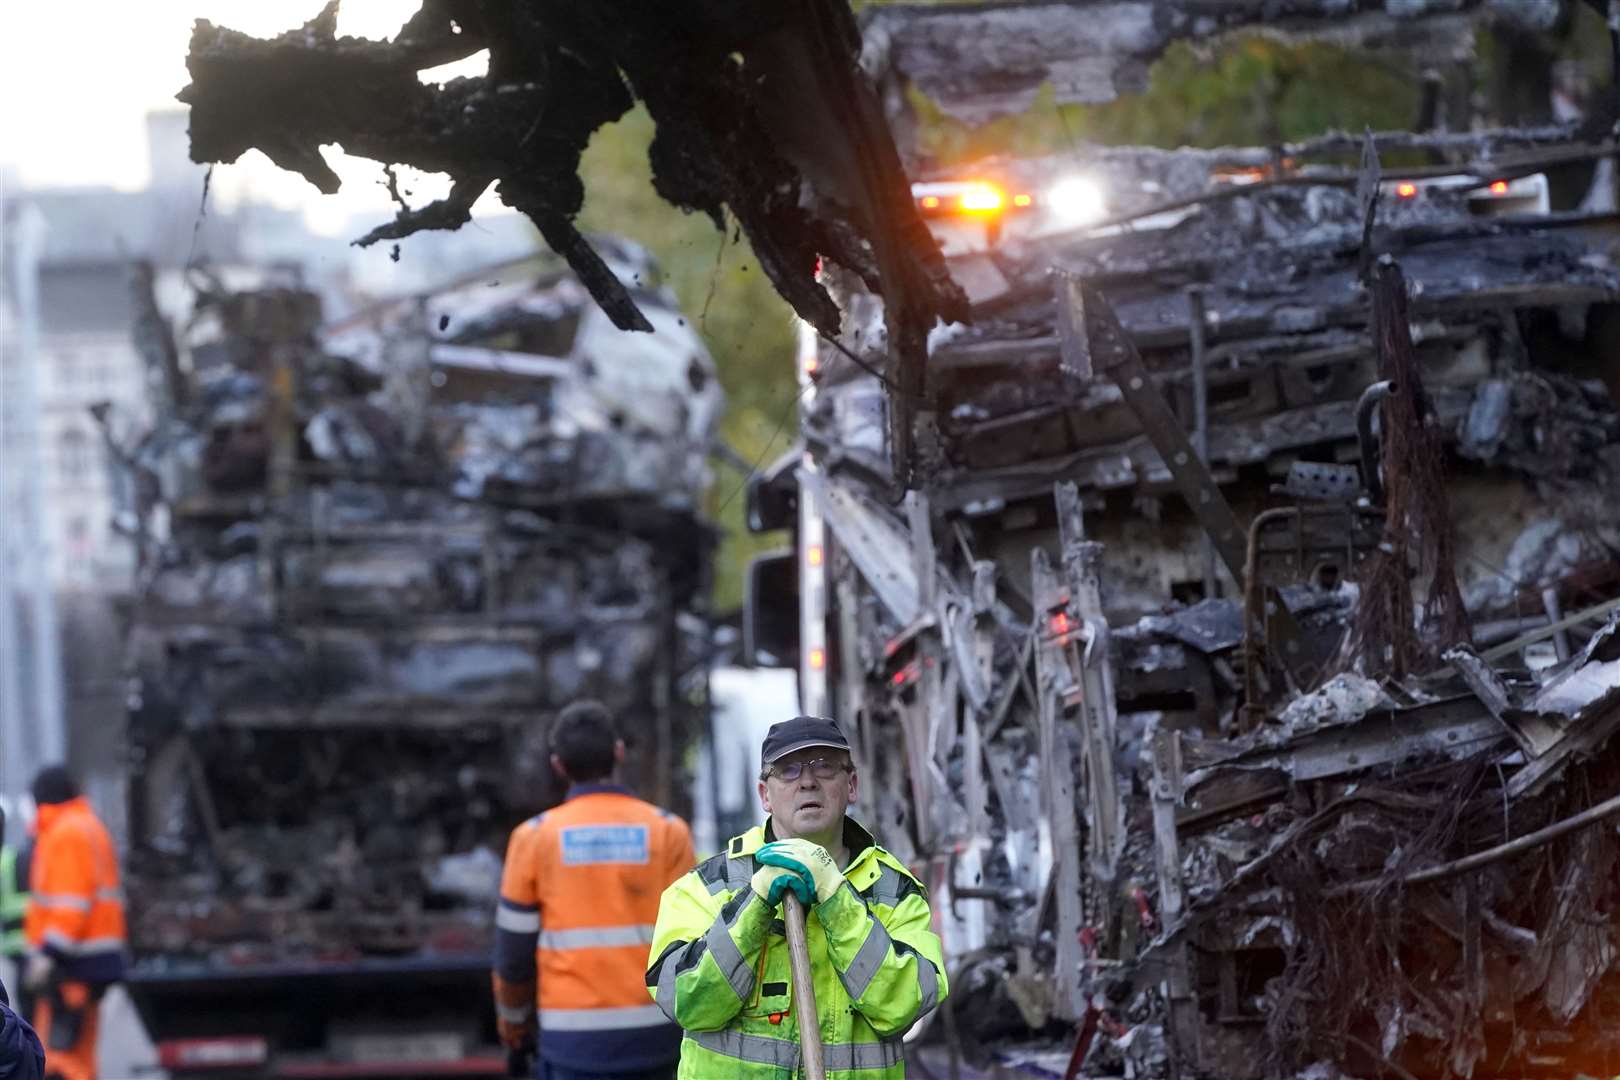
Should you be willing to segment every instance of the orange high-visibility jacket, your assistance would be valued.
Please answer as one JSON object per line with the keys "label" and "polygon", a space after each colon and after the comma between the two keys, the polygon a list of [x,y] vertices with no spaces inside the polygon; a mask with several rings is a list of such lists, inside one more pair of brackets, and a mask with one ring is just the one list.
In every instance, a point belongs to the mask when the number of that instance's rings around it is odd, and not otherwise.
{"label": "orange high-visibility jacket", "polygon": [[646,961],[663,889],[687,872],[695,861],[689,829],[681,819],[609,784],[575,784],[563,804],[520,825],[512,834],[504,867],[497,918],[495,986],[504,1039],[511,1043],[533,1022],[536,978],[541,1056],[561,1067],[594,1071],[611,1062],[616,1070],[652,1069],[677,1061],[681,1033],[648,998],[645,986]]}
{"label": "orange high-visibility jacket", "polygon": [[25,915],[25,934],[30,948],[43,951],[55,959],[64,978],[102,985],[122,980],[125,965],[126,923],[117,856],[110,836],[83,796],[65,802],[38,807],[37,836],[31,868],[30,896]]}

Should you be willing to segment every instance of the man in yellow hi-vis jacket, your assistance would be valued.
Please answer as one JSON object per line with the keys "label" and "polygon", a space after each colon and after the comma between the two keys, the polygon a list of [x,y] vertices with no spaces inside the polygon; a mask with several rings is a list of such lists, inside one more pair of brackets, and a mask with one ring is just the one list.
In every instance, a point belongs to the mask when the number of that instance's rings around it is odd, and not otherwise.
{"label": "man in yellow hi-vis jacket", "polygon": [[[940,940],[932,929],[925,891],[908,870],[846,814],[858,787],[847,741],[833,720],[799,716],[771,727],[764,744],[759,791],[768,822],[730,841],[726,849],[671,885],[662,896],[647,973],[647,987],[660,1007],[684,1029],[679,1077],[690,1080],[718,1077],[775,1078],[799,1066],[799,1027],[814,1022],[820,1028],[829,1080],[897,1080],[905,1075],[901,1038],[913,1023],[937,1005],[948,993]],[[778,906],[788,890],[806,902],[808,938],[818,1017],[802,1016],[794,1005],[788,953]]]}

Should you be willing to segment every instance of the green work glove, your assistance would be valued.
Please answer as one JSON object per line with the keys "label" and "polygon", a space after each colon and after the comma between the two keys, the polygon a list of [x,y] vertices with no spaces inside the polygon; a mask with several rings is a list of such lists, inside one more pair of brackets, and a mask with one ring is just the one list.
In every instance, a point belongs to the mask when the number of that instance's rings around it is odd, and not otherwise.
{"label": "green work glove", "polygon": [[797,884],[791,886],[805,904],[824,902],[834,894],[846,879],[826,849],[808,840],[796,838],[776,841],[761,847],[755,854],[756,862],[792,871],[797,876]]}
{"label": "green work glove", "polygon": [[751,887],[773,910],[780,904],[785,893],[792,890],[804,904],[811,904],[814,890],[813,879],[802,877],[793,869],[767,865],[758,869],[751,879]]}

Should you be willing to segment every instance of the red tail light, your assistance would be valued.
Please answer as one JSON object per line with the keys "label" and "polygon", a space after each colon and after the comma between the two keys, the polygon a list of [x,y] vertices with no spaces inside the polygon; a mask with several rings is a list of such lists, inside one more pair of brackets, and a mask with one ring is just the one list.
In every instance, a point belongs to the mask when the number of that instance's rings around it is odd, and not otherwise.
{"label": "red tail light", "polygon": [[157,1045],[160,1066],[171,1071],[208,1070],[255,1067],[265,1064],[269,1057],[267,1040],[260,1036],[243,1035],[185,1039],[164,1040]]}
{"label": "red tail light", "polygon": [[914,659],[904,665],[893,673],[891,677],[891,685],[897,688],[905,686],[910,683],[914,682],[920,677],[921,669],[918,662]]}

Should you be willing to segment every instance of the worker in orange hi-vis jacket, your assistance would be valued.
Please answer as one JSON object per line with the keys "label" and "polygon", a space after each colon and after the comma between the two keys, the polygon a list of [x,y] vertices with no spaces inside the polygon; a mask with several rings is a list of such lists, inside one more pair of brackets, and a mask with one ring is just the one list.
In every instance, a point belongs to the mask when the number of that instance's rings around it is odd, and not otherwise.
{"label": "worker in orange hi-vis jacket", "polygon": [[646,958],[663,890],[687,872],[695,862],[690,830],[679,817],[637,798],[615,781],[626,750],[604,705],[583,700],[565,708],[550,730],[551,767],[569,786],[564,803],[519,825],[511,836],[500,889],[493,980],[501,1039],[512,1054],[514,1076],[526,1072],[525,1057],[538,1051],[534,1075],[542,1080],[662,1080],[675,1076],[682,1033],[648,997],[645,985]]}
{"label": "worker in orange hi-vis jacket", "polygon": [[32,793],[37,806],[36,839],[30,874],[30,894],[24,921],[29,952],[25,981],[35,996],[34,1026],[46,1047],[46,1080],[95,1080],[99,1001],[108,987],[124,977],[126,940],[125,916],[116,851],[109,833],[91,809],[72,774],[60,765],[43,769],[34,780]]}

